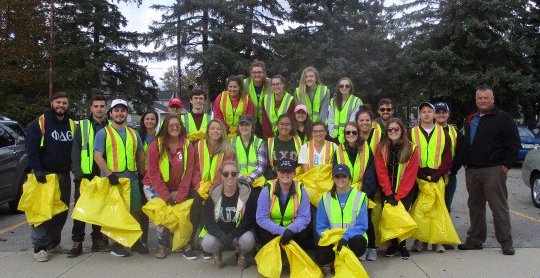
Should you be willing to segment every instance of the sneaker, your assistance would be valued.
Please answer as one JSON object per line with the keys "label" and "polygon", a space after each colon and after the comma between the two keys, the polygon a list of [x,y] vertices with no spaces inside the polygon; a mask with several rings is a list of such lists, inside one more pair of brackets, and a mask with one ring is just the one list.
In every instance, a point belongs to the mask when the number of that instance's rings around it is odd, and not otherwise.
{"label": "sneaker", "polygon": [[513,255],[515,254],[515,250],[513,246],[513,241],[511,240],[507,240],[501,243],[502,253],[505,255]]}
{"label": "sneaker", "polygon": [[450,244],[443,244],[443,247],[447,250],[454,250],[456,249],[454,245]]}
{"label": "sneaker", "polygon": [[365,261],[367,258],[368,253],[369,249],[366,249],[366,250],[359,258],[360,261]]}
{"label": "sneaker", "polygon": [[194,251],[190,250],[185,250],[183,254],[183,257],[188,260],[196,260],[198,258]]}
{"label": "sneaker", "polygon": [[241,255],[240,255],[237,261],[237,269],[241,270],[245,270],[248,266],[247,259],[245,256]]}
{"label": "sneaker", "polygon": [[110,246],[109,248],[109,243],[107,238],[93,238],[92,240],[92,244],[91,251],[94,252],[107,252],[111,250]]}
{"label": "sneaker", "polygon": [[390,245],[384,253],[384,256],[387,257],[392,257],[399,251],[399,247],[396,245],[391,245],[391,247]]}
{"label": "sneaker", "polygon": [[48,261],[48,254],[46,250],[41,250],[37,252],[34,252],[34,259],[38,262],[44,262]]}
{"label": "sneaker", "polygon": [[401,256],[401,259],[405,260],[409,260],[411,257],[410,253],[409,252],[405,246],[403,246],[399,248],[399,252]]}
{"label": "sneaker", "polygon": [[368,248],[366,252],[367,254],[367,260],[370,261],[376,261],[377,257],[377,249],[373,248],[369,248],[369,250]]}
{"label": "sneaker", "polygon": [[205,260],[209,260],[213,258],[213,257],[212,253],[204,252],[203,253],[203,259]]}
{"label": "sneaker", "polygon": [[111,255],[119,257],[125,257],[129,256],[129,252],[128,251],[125,247],[117,243],[114,243],[112,246],[111,251]]}
{"label": "sneaker", "polygon": [[83,251],[82,242],[74,242],[73,245],[72,249],[68,251],[67,256],[69,258],[73,258],[77,257],[83,253]]}
{"label": "sneaker", "polygon": [[147,254],[149,253],[149,249],[147,248],[146,244],[142,242],[139,240],[133,245],[132,250],[140,254]]}
{"label": "sneaker", "polygon": [[50,248],[47,248],[47,253],[61,253],[63,250],[59,243],[58,245],[55,246]]}
{"label": "sneaker", "polygon": [[411,249],[414,252],[420,252],[426,248],[427,246],[427,244],[422,242],[418,240],[415,240]]}
{"label": "sneaker", "polygon": [[214,256],[213,259],[213,266],[218,269],[220,269],[224,267],[223,263],[222,258],[221,256]]}
{"label": "sneaker", "polygon": [[470,242],[466,242],[463,244],[459,244],[458,247],[459,250],[481,250],[483,249],[483,245],[481,244],[474,244]]}
{"label": "sneaker", "polygon": [[445,253],[445,247],[441,244],[435,244],[433,247],[434,251],[438,253]]}

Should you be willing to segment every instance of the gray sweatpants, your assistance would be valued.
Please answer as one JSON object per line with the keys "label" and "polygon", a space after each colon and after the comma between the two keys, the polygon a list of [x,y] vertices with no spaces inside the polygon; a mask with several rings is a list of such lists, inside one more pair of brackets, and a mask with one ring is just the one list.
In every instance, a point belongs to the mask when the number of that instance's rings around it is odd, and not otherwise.
{"label": "gray sweatpants", "polygon": [[[244,256],[255,248],[255,240],[254,235],[252,231],[248,231],[238,238],[233,238],[232,246],[239,251],[242,256]],[[218,255],[221,253],[222,245],[221,241],[215,237],[207,233],[204,237],[201,244],[204,251],[210,253],[214,255]]]}

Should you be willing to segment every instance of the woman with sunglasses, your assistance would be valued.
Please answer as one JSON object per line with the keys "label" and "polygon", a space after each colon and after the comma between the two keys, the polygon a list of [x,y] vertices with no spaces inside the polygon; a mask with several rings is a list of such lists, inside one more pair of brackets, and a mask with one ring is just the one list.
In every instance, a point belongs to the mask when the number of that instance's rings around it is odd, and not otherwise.
{"label": "woman with sunglasses", "polygon": [[[143,182],[145,195],[148,199],[157,198],[161,198],[170,205],[182,202],[195,192],[195,180],[200,180],[200,174],[199,170],[195,165],[196,158],[195,147],[186,139],[186,131],[177,116],[167,116],[164,120],[161,133],[157,139],[150,143],[148,150],[147,169],[147,173]],[[171,234],[169,230],[162,226],[158,226],[157,231],[159,247],[155,255],[156,258],[161,259],[166,257],[171,247]]]}
{"label": "woman with sunglasses", "polygon": [[367,141],[372,153],[376,154],[377,147],[381,140],[383,134],[382,131],[381,126],[374,121],[374,116],[369,107],[364,106],[355,114],[355,121],[358,126],[359,130],[359,138],[361,138],[365,141]]}
{"label": "woman with sunglasses", "polygon": [[[333,157],[334,165],[341,164],[347,165],[351,172],[351,184],[356,188],[365,192],[368,198],[374,200],[377,191],[379,186],[377,180],[374,164],[374,156],[369,147],[367,142],[363,138],[359,137],[358,126],[353,122],[348,122],[345,127],[345,142],[339,145],[335,152]],[[371,220],[371,209],[368,209],[368,227],[367,231],[368,241],[368,249],[360,259],[374,261],[378,258],[375,245],[375,236],[373,224]]]}
{"label": "woman with sunglasses", "polygon": [[255,224],[256,198],[252,193],[251,189],[248,185],[238,182],[239,170],[238,165],[233,161],[225,161],[220,168],[220,174],[222,179],[222,183],[213,188],[210,192],[209,196],[204,205],[202,212],[202,222],[207,232],[204,236],[201,244],[204,251],[213,255],[213,266],[219,269],[223,268],[222,251],[229,249],[235,250],[237,261],[237,267],[240,271],[246,269],[248,265],[246,255],[254,249],[255,245],[255,237],[253,231]]}
{"label": "woman with sunglasses", "polygon": [[331,94],[327,86],[321,83],[317,69],[311,66],[305,68],[302,72],[299,85],[295,91],[295,103],[305,105],[311,118],[314,122],[320,120],[326,121],[327,117]]}
{"label": "woman with sunglasses", "polygon": [[231,136],[234,136],[238,126],[238,122],[241,115],[249,115],[253,117],[254,113],[254,105],[248,93],[243,90],[243,81],[241,77],[233,75],[228,78],[226,84],[228,89],[217,96],[214,102],[213,107],[215,118],[220,120],[225,126]]}
{"label": "woman with sunglasses", "polygon": [[[381,188],[386,203],[396,206],[400,200],[407,210],[411,207],[414,196],[410,194],[415,182],[419,164],[419,154],[415,145],[408,139],[405,127],[402,121],[396,118],[391,118],[388,122],[384,137],[380,143],[375,156],[375,166],[379,184]],[[401,258],[405,260],[410,259],[410,254],[406,248],[406,239],[400,242],[396,238],[391,240],[391,244],[383,254],[387,257],[393,257],[398,251],[401,255]]]}
{"label": "woman with sunglasses", "polygon": [[297,104],[294,110],[294,117],[296,125],[296,135],[301,139],[302,145],[311,140],[311,136],[312,124],[313,124],[308,114],[308,108],[302,104]]}
{"label": "woman with sunglasses", "polygon": [[326,127],[323,122],[318,121],[313,124],[312,131],[312,140],[304,144],[300,149],[298,157],[298,162],[302,167],[304,172],[307,172],[312,169],[318,166],[325,164],[332,164],[332,156],[337,146],[336,144],[330,141],[326,140],[327,131]]}
{"label": "woman with sunglasses", "polygon": [[338,91],[330,102],[330,108],[328,118],[328,128],[330,136],[336,139],[338,143],[343,143],[345,141],[344,130],[345,125],[350,121],[354,121],[356,113],[361,105],[363,104],[362,100],[353,94],[353,84],[350,78],[344,77],[338,81],[336,90]]}
{"label": "woman with sunglasses", "polygon": [[295,135],[294,123],[292,117],[287,114],[283,114],[278,117],[278,132],[276,137],[269,138],[267,142],[268,148],[268,160],[270,167],[268,167],[265,176],[267,180],[276,179],[276,173],[274,168],[278,160],[285,158],[291,159],[297,163],[298,159],[298,154],[302,145],[299,137]]}

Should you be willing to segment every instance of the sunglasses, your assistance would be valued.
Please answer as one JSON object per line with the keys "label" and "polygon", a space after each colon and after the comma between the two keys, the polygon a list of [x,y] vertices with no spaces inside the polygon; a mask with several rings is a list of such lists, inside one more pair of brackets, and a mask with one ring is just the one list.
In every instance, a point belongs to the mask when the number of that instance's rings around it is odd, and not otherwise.
{"label": "sunglasses", "polygon": [[339,88],[351,88],[351,85],[347,84],[341,84],[340,83]]}
{"label": "sunglasses", "polygon": [[379,108],[379,111],[382,112],[390,112],[394,109],[392,108]]}
{"label": "sunglasses", "polygon": [[239,174],[236,172],[222,172],[221,175],[222,173],[223,177],[228,178],[229,176],[229,175],[233,178],[237,176]]}
{"label": "sunglasses", "polygon": [[387,131],[392,133],[396,133],[400,131],[401,129],[398,127],[394,128],[387,128]]}
{"label": "sunglasses", "polygon": [[357,131],[353,131],[347,130],[349,131],[345,131],[345,135],[352,135],[350,134],[355,135],[359,134],[358,133]]}

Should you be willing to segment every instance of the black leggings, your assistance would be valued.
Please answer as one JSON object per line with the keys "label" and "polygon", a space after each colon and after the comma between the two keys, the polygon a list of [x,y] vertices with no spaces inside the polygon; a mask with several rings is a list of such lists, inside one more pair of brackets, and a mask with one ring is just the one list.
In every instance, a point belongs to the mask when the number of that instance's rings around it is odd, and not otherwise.
{"label": "black leggings", "polygon": [[[328,246],[317,246],[316,253],[316,257],[315,255],[316,260],[319,265],[326,265],[333,262],[335,259],[335,253],[332,249],[334,245]],[[358,235],[348,240],[348,248],[352,250],[357,257],[365,253],[367,245],[366,239],[362,235]]]}
{"label": "black leggings", "polygon": [[[292,238],[302,249],[307,250],[313,249],[313,236],[309,227],[299,232],[294,234]],[[258,242],[263,246],[267,243],[279,235],[273,234],[262,228],[257,225],[256,228],[256,234]]]}

